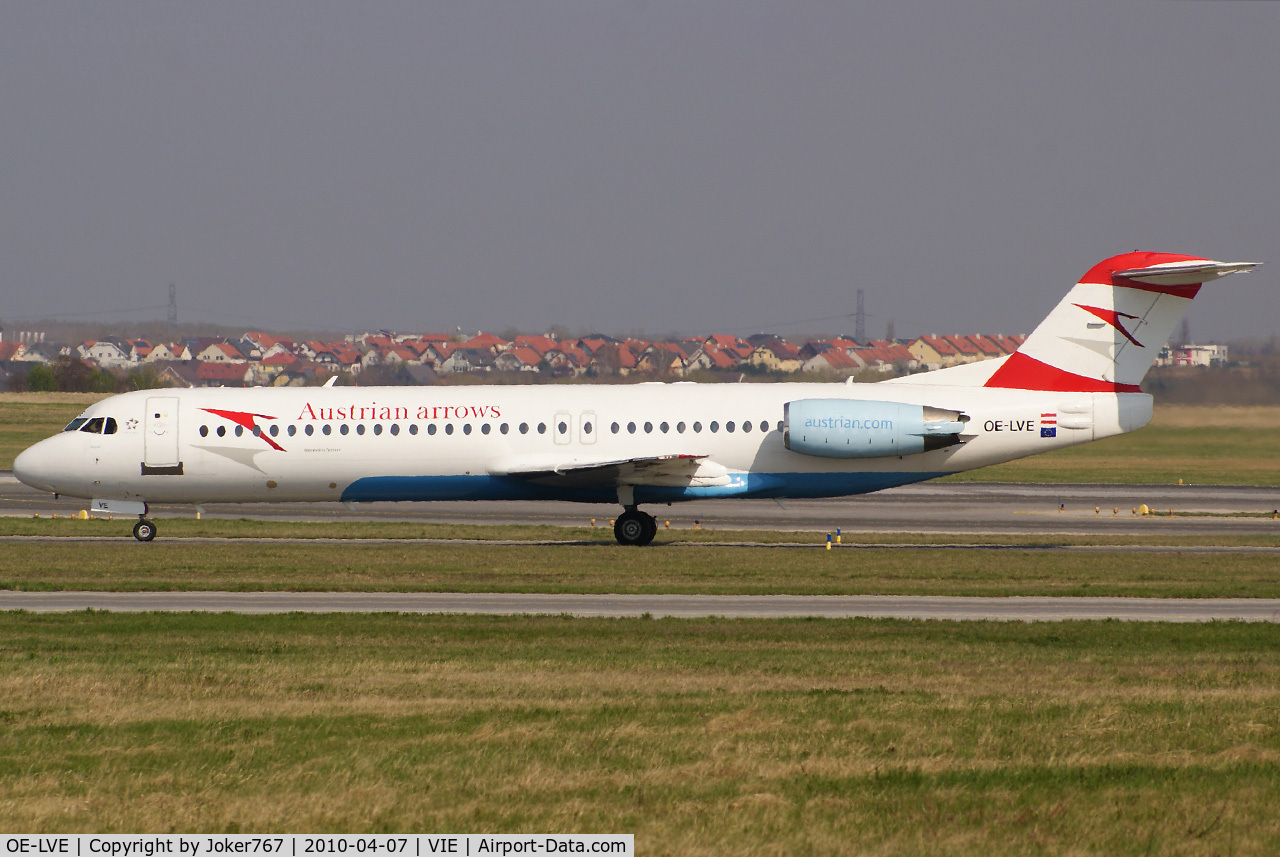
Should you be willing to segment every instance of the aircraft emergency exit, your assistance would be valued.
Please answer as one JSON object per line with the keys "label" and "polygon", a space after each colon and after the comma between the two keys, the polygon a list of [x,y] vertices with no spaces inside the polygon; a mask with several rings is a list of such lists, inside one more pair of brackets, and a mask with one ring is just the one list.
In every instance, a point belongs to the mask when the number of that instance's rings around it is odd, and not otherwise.
{"label": "aircraft emergency exit", "polygon": [[599,386],[229,388],[140,391],[111,397],[91,406],[59,433],[18,455],[14,475],[36,489],[89,499],[95,512],[138,515],[133,535],[145,542],[155,537],[156,525],[146,517],[149,505],[171,503],[549,499],[622,504],[614,532],[619,543],[644,546],[656,535],[656,520],[638,506],[706,498],[803,498],[862,494],[1050,451],[1139,429],[1151,419],[1152,399],[1138,385],[1202,283],[1254,268],[1257,263],[1227,263],[1179,254],[1133,252],[1094,265],[1016,352],[1008,357],[868,384],[697,384],[686,382]]}

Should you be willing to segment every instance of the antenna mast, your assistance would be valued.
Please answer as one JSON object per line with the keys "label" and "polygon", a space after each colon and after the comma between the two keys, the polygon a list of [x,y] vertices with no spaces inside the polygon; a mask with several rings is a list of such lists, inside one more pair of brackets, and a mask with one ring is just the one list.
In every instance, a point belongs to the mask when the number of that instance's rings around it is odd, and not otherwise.
{"label": "antenna mast", "polygon": [[168,309],[168,317],[167,315],[168,324],[173,325],[177,325],[177,312],[176,289],[176,285],[171,283],[169,286]]}
{"label": "antenna mast", "polygon": [[856,290],[856,309],[854,338],[860,345],[866,343],[865,322],[864,291],[861,287]]}

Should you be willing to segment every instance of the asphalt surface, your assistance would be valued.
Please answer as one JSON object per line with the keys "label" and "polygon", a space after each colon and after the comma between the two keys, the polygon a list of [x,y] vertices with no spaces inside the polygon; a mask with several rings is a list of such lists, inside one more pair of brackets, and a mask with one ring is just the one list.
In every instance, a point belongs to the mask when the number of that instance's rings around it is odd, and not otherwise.
{"label": "asphalt surface", "polygon": [[[887,617],[910,619],[1045,621],[1100,619],[1171,622],[1238,621],[1280,622],[1280,599],[1175,599],[1030,597],[996,598],[897,596],[576,595],[524,593],[87,592],[2,592],[0,609],[57,612],[90,609],[116,611],[204,611],[261,614],[288,612],[379,612],[566,615],[625,617]],[[941,534],[1215,535],[1230,536],[1280,533],[1280,522],[1267,515],[1280,504],[1280,490],[1271,488],[1204,486],[1021,485],[993,483],[925,483],[858,497],[784,502],[743,500],[700,501],[669,507],[648,507],[662,526],[727,530],[746,529]],[[608,527],[617,507],[547,502],[476,502],[337,504],[211,504],[201,508],[202,517],[326,521],[405,521],[504,525],[539,525]],[[83,500],[51,498],[0,472],[0,516],[71,516],[87,505]],[[172,506],[153,509],[163,539],[164,517],[194,517],[196,507]],[[1142,503],[1159,510],[1194,513],[1192,517],[1134,517],[1132,510]],[[1269,547],[1205,547],[1185,550],[1278,552]],[[122,537],[127,537],[129,521],[122,521]],[[1055,548],[1088,551],[1098,547]]]}
{"label": "asphalt surface", "polygon": [[245,614],[359,612],[389,612],[427,614],[454,613],[493,615],[570,615],[584,617],[669,617],[788,618],[811,617],[836,618],[864,617],[910,619],[1036,621],[1102,620],[1173,622],[1242,621],[1280,622],[1280,599],[1158,599],[1134,598],[881,596],[808,596],[614,595],[509,593],[180,592],[1,592],[0,609],[39,612],[62,612],[88,609],[121,612],[158,611],[232,612]]}
{"label": "asphalt surface", "polygon": [[[1269,517],[1224,517],[1240,513],[1267,514],[1280,507],[1280,489],[1236,486],[1104,485],[1034,485],[991,483],[924,483],[855,497],[809,500],[706,500],[674,505],[643,507],[673,528],[750,529],[936,534],[1229,535],[1280,533],[1280,522]],[[620,507],[555,502],[475,501],[463,502],[336,504],[209,504],[201,508],[203,517],[317,521],[405,521],[467,524],[585,526],[608,527]],[[52,497],[17,482],[10,473],[0,471],[0,516],[70,516],[87,507],[87,501]],[[164,538],[164,517],[194,517],[194,506],[157,506],[151,512]],[[1142,503],[1160,511],[1201,513],[1195,517],[1135,517],[1132,511]]]}

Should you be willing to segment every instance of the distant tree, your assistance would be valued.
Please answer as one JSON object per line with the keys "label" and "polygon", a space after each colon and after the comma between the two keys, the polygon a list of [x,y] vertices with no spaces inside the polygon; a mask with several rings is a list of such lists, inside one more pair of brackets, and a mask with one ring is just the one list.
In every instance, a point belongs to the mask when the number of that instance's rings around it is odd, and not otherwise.
{"label": "distant tree", "polygon": [[53,366],[52,370],[57,382],[57,389],[68,392],[91,392],[94,370],[82,361],[68,356],[59,359]]}
{"label": "distant tree", "polygon": [[1189,324],[1189,319],[1184,315],[1179,326],[1174,345],[1177,346],[1184,346],[1192,342],[1191,338]]}
{"label": "distant tree", "polygon": [[112,393],[116,392],[119,386],[119,381],[115,375],[105,370],[100,369],[92,372],[89,379],[90,391],[100,393]]}
{"label": "distant tree", "polygon": [[145,365],[133,371],[127,376],[126,383],[127,388],[131,390],[147,390],[160,388],[165,386],[160,372],[155,365]]}
{"label": "distant tree", "polygon": [[49,366],[42,364],[34,364],[26,375],[26,388],[33,392],[52,392],[59,390],[59,383],[54,372]]}

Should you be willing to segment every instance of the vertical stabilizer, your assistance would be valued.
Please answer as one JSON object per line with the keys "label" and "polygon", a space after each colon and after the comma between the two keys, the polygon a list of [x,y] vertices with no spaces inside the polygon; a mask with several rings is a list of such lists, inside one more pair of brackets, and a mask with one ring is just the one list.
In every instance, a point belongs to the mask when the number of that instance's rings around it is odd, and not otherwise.
{"label": "vertical stabilizer", "polygon": [[1138,392],[1140,382],[1203,283],[1255,267],[1259,263],[1226,263],[1180,254],[1135,252],[1115,256],[1094,266],[1016,351],[986,382],[986,387],[1073,392]]}

